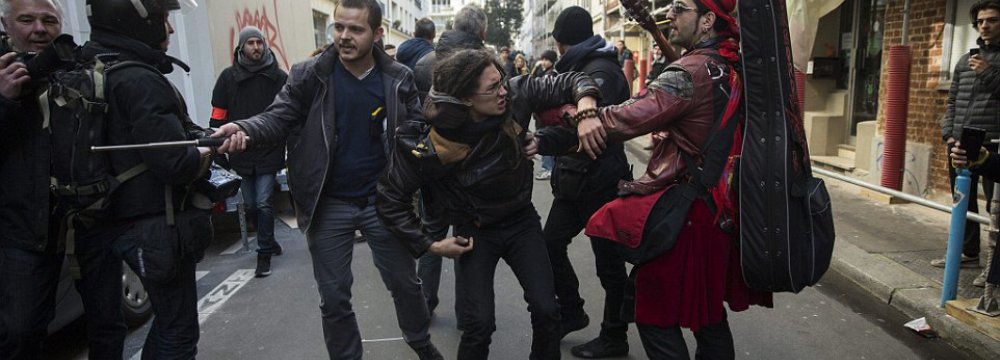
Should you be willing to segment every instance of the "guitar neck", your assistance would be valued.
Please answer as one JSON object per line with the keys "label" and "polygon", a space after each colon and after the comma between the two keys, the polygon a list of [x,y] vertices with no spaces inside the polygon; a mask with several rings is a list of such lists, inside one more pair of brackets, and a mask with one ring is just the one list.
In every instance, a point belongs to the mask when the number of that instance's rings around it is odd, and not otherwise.
{"label": "guitar neck", "polygon": [[675,52],[673,46],[671,46],[663,32],[659,30],[658,26],[654,23],[647,25],[645,21],[640,25],[650,33],[654,41],[658,46],[668,62],[673,62],[679,58],[678,54]]}

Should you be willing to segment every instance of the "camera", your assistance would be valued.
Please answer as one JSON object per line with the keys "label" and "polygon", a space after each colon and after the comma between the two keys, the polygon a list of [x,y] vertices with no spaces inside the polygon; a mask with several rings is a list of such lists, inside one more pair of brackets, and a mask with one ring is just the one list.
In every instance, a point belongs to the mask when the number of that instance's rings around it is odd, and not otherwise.
{"label": "camera", "polygon": [[27,65],[36,57],[38,53],[34,52],[20,52],[22,53],[17,53],[15,57],[14,62],[18,62]]}
{"label": "camera", "polygon": [[209,176],[196,180],[193,184],[194,189],[199,193],[207,197],[213,203],[219,202],[227,198],[235,195],[239,189],[242,179],[241,177],[213,163],[210,168]]}

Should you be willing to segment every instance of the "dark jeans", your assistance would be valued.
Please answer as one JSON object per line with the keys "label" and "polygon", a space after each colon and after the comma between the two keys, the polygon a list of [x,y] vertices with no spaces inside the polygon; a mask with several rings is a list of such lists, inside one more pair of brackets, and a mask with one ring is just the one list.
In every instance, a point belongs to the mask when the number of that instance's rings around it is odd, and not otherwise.
{"label": "dark jeans", "polygon": [[271,173],[269,174],[261,174],[243,175],[243,181],[240,186],[249,216],[252,220],[257,233],[258,253],[269,254],[277,253],[279,245],[277,243],[274,236],[274,217],[272,204],[272,200],[275,183],[275,174]]}
{"label": "dark jeans", "polygon": [[543,170],[551,172],[554,168],[555,164],[555,156],[547,155],[546,155],[542,157],[542,161],[541,166]]}
{"label": "dark jeans", "polygon": [[352,203],[327,197],[319,201],[313,222],[307,233],[307,240],[313,264],[314,273],[321,299],[322,323],[327,350],[331,359],[360,359],[363,353],[360,333],[351,301],[353,278],[351,267],[355,231],[360,230],[371,248],[374,263],[380,274],[383,282],[390,292],[394,302],[397,320],[405,341],[412,347],[417,348],[426,344],[430,339],[429,331],[430,317],[416,273],[416,262],[401,242],[389,233],[377,217],[373,200],[363,208]]}
{"label": "dark jeans", "polygon": [[[994,182],[974,174],[970,176],[971,180],[969,197],[968,212],[979,212],[978,197],[978,188],[977,183],[981,181],[983,188],[983,192],[987,202],[987,211],[989,211],[989,201],[992,199]],[[971,220],[967,220],[963,240],[963,254],[970,257],[977,257],[980,253],[981,240],[980,239],[980,223]],[[957,173],[948,160],[949,175],[952,193],[954,193],[955,181]],[[985,146],[990,152],[997,153],[997,144],[986,144]],[[950,154],[951,150],[949,146],[946,154]]]}
{"label": "dark jeans", "polygon": [[[14,249],[0,249],[0,359],[28,359],[39,358],[42,344],[47,334],[47,326],[54,316],[55,298],[62,272],[64,253],[51,254]],[[116,236],[115,228],[107,227],[88,229],[76,228],[76,255],[82,278],[75,283],[81,296],[87,323],[89,359],[121,359],[127,329],[121,307],[122,293],[122,261],[112,251],[112,244]]]}
{"label": "dark jeans", "polygon": [[530,359],[556,359],[560,357],[559,340],[559,312],[555,298],[552,274],[545,247],[538,215],[532,207],[500,224],[494,224],[490,228],[476,229],[470,226],[457,227],[456,233],[463,236],[472,236],[475,241],[474,249],[462,255],[457,261],[461,270],[456,273],[458,301],[462,303],[460,307],[465,313],[461,317],[464,328],[459,348],[458,359],[488,359],[492,333],[496,331],[494,277],[498,262],[501,258],[510,266],[524,291],[524,297],[531,315],[532,333],[533,338]]}
{"label": "dark jeans", "polygon": [[[689,353],[680,326],[662,327],[640,324],[637,325],[643,346],[649,359],[664,360],[689,359]],[[733,338],[727,319],[724,318],[718,323],[702,327],[693,333],[697,342],[695,358],[699,360],[724,360],[735,359],[735,352]]]}
{"label": "dark jeans", "polygon": [[10,360],[19,359],[40,359],[44,341],[47,335],[47,326],[54,316],[55,297],[64,254],[50,254],[11,248],[0,248],[0,359]]}
{"label": "dark jeans", "polygon": [[[584,314],[583,306],[584,302],[579,292],[579,281],[569,258],[567,248],[573,238],[583,230],[591,215],[613,198],[614,194],[610,193],[592,200],[574,201],[557,199],[553,201],[544,231],[549,257],[553,270],[560,309],[563,318],[579,317]],[[621,314],[627,278],[625,263],[617,251],[617,245],[609,240],[600,238],[591,238],[591,245],[595,258],[596,273],[605,291],[603,320],[601,324],[601,337],[625,342],[628,324],[622,319]]]}
{"label": "dark jeans", "polygon": [[[175,275],[171,280],[155,281],[142,277],[138,264],[128,264],[139,277],[149,296],[154,316],[152,325],[147,335],[142,352],[142,360],[154,359],[159,360],[177,359],[182,360],[195,359],[199,337],[199,326],[197,308],[197,294],[195,273],[197,254],[182,254],[178,262]],[[138,238],[144,236],[141,232],[142,228],[125,225],[123,233],[114,244],[115,250],[118,254],[126,253],[138,246]]]}
{"label": "dark jeans", "polygon": [[87,326],[90,359],[120,359],[124,349],[124,341],[128,331],[122,308],[122,273],[123,269],[122,260],[114,251],[114,244],[121,231],[119,227],[101,226],[90,230],[77,232],[76,253],[81,269],[81,279],[77,281],[76,286],[82,298]]}

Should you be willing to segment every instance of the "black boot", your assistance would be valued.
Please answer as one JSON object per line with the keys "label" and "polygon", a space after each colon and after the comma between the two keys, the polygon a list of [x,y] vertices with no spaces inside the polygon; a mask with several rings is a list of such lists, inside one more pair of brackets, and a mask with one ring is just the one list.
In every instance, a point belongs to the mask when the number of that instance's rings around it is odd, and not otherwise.
{"label": "black boot", "polygon": [[432,343],[428,342],[426,344],[414,348],[414,350],[417,354],[420,360],[443,360],[443,356],[436,348]]}
{"label": "black boot", "polygon": [[560,339],[564,338],[568,334],[572,332],[586,328],[589,324],[590,320],[588,315],[585,313],[579,313],[581,314],[571,316],[563,315],[560,322]]}
{"label": "black boot", "polygon": [[586,343],[576,346],[571,349],[572,354],[577,357],[591,359],[618,357],[622,357],[628,355],[629,351],[629,346],[627,340],[613,340],[606,337],[600,336]]}
{"label": "black boot", "polygon": [[255,277],[265,277],[271,275],[271,254],[259,253],[257,259],[257,267],[255,273]]}

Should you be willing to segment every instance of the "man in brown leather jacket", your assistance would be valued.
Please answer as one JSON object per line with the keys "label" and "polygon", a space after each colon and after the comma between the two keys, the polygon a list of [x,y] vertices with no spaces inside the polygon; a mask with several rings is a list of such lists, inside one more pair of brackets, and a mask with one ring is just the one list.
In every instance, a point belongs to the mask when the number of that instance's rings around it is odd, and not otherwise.
{"label": "man in brown leather jacket", "polygon": [[[635,320],[648,357],[654,359],[687,359],[688,351],[681,331],[682,327],[692,329],[697,340],[699,357],[718,359],[735,359],[733,339],[726,317],[724,302],[734,311],[744,310],[751,304],[770,304],[770,293],[754,293],[746,286],[730,253],[737,251],[731,237],[718,226],[716,209],[725,209],[726,194],[719,194],[714,182],[705,187],[701,171],[706,162],[704,148],[711,134],[738,120],[742,83],[737,72],[739,30],[730,14],[735,8],[736,0],[674,0],[668,13],[671,43],[688,50],[651,84],[647,95],[620,105],[601,108],[596,116],[581,119],[577,129],[582,148],[593,156],[601,152],[605,138],[621,141],[657,131],[665,132],[666,137],[655,145],[645,173],[637,181],[621,183],[619,190],[624,196],[606,205],[591,218],[585,233],[592,236],[602,236],[626,244],[633,233],[643,240],[668,241],[660,233],[648,232],[667,217],[667,211],[678,204],[664,202],[675,190],[701,186],[699,196],[691,202],[670,249],[643,264],[635,275]],[[723,154],[728,153],[732,138],[712,139],[712,151],[719,142],[727,145]],[[546,136],[539,136],[540,147],[546,146]]]}
{"label": "man in brown leather jacket", "polygon": [[424,109],[427,122],[413,121],[402,124],[397,131],[396,143],[387,172],[379,182],[376,205],[381,221],[419,257],[426,248],[446,239],[434,237],[423,227],[413,208],[412,197],[418,189],[440,206],[448,223],[455,225],[455,234],[474,242],[475,248],[458,258],[456,284],[464,330],[457,359],[488,359],[491,334],[495,331],[494,275],[498,261],[504,258],[522,285],[532,320],[533,336],[530,359],[559,359],[559,312],[555,297],[553,278],[538,214],[531,202],[532,166],[523,149],[532,112],[570,102],[593,111],[600,93],[594,81],[579,72],[550,77],[519,76],[507,81],[496,58],[484,50],[464,50],[438,63],[434,73],[433,88]]}

